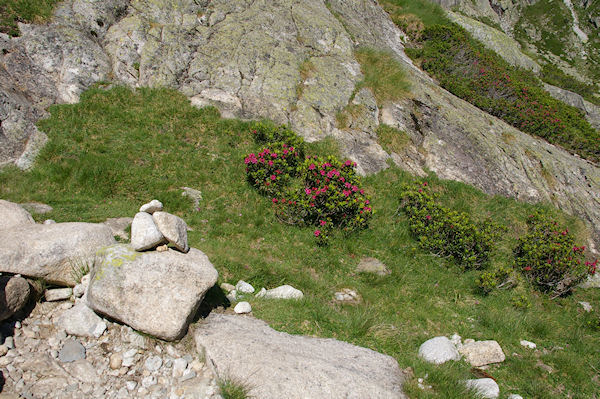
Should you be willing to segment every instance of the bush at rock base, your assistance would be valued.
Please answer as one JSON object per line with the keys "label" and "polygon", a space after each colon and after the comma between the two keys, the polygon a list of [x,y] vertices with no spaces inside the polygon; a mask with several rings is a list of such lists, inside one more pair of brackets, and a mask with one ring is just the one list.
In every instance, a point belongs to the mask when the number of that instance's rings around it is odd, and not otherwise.
{"label": "bush at rock base", "polygon": [[587,263],[584,259],[585,246],[575,246],[573,235],[566,229],[560,227],[556,221],[541,213],[535,213],[529,217],[527,222],[529,231],[519,238],[517,246],[514,252],[515,260],[515,265],[534,286],[544,292],[550,293],[554,296],[559,296],[568,293],[588,275],[596,272],[597,261]]}
{"label": "bush at rock base", "polygon": [[466,213],[457,212],[441,206],[436,201],[436,195],[430,191],[427,182],[419,182],[411,185],[405,185],[401,193],[401,206],[407,216],[411,233],[416,238],[423,249],[439,256],[450,256],[465,269],[474,268],[481,268],[488,260],[491,252],[495,246],[495,241],[499,236],[500,227],[492,222],[475,224]]}
{"label": "bush at rock base", "polygon": [[266,144],[271,145],[274,143],[281,143],[286,144],[287,147],[293,147],[296,151],[300,159],[304,159],[304,153],[305,149],[304,140],[288,127],[284,125],[277,125],[272,122],[267,120],[265,120],[254,123],[251,128],[252,136],[254,140],[257,144]]}

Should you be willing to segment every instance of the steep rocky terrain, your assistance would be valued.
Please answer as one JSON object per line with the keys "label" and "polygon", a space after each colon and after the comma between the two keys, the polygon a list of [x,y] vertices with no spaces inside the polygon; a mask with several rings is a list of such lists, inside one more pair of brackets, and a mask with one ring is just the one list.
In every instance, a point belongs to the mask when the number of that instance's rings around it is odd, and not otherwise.
{"label": "steep rocky terrain", "polygon": [[[600,171],[598,167],[542,140],[526,135],[445,91],[412,64],[403,51],[404,36],[375,1],[363,0],[341,1],[271,1],[113,0],[109,1],[69,0],[60,5],[50,25],[20,25],[21,36],[16,38],[0,35],[0,120],[0,162],[29,167],[46,137],[34,125],[50,104],[77,102],[81,92],[97,81],[110,81],[131,86],[171,87],[182,91],[196,106],[215,105],[225,117],[266,118],[290,125],[310,142],[329,136],[337,138],[345,154],[358,162],[360,173],[372,173],[386,168],[390,160],[419,175],[430,169],[443,178],[456,179],[473,185],[491,194],[500,194],[530,201],[549,200],[565,211],[582,217],[593,227],[596,244],[600,243]],[[368,88],[356,93],[355,89],[364,76],[353,52],[359,47],[369,47],[390,52],[404,67],[411,84],[410,95],[390,103],[378,104]],[[381,122],[405,131],[412,140],[399,154],[387,154],[378,143],[376,128]],[[368,111],[353,116],[356,120],[343,130],[338,127],[336,117],[350,102]]]}

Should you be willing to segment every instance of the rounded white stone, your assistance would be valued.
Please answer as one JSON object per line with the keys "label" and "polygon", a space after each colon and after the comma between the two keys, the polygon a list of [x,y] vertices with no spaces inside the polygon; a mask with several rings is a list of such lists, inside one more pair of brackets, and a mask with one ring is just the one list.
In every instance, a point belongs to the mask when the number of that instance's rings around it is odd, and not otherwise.
{"label": "rounded white stone", "polygon": [[245,302],[239,302],[234,308],[235,313],[240,314],[250,313],[252,311],[251,306],[248,302],[244,301]]}

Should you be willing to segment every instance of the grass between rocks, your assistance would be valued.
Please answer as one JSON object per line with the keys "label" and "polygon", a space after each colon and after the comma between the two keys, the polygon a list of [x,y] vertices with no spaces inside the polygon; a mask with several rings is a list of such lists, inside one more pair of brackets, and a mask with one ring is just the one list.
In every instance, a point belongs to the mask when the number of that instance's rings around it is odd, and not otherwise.
{"label": "grass between rocks", "polygon": [[[205,251],[219,272],[219,282],[234,283],[243,278],[257,289],[289,284],[305,292],[303,301],[280,301],[249,298],[255,316],[265,320],[276,329],[296,334],[336,338],[394,356],[402,368],[410,367],[433,388],[420,390],[415,379],[409,379],[404,388],[411,398],[472,398],[460,381],[476,377],[467,362],[455,362],[437,366],[425,363],[416,356],[420,344],[433,336],[457,333],[466,338],[498,340],[508,358],[486,371],[498,380],[504,398],[510,393],[539,398],[594,398],[600,390],[600,334],[588,326],[591,317],[576,302],[587,301],[600,310],[599,290],[577,289],[572,296],[551,301],[539,293],[498,290],[485,297],[476,290],[477,271],[464,272],[450,261],[421,252],[409,233],[405,218],[398,210],[400,185],[413,177],[393,167],[363,181],[376,211],[369,229],[349,236],[338,235],[328,247],[316,247],[311,229],[279,224],[268,201],[246,183],[243,155],[255,150],[246,122],[221,119],[216,109],[193,109],[185,97],[173,91],[144,89],[132,90],[118,87],[107,91],[97,87],[84,93],[79,104],[52,106],[50,118],[38,124],[51,138],[32,170],[26,173],[10,167],[0,171],[0,198],[16,202],[44,202],[54,207],[53,212],[36,219],[51,218],[59,222],[72,221],[100,222],[109,217],[134,216],[140,205],[156,197],[165,204],[166,210],[182,217],[193,230],[189,232],[190,245]],[[510,247],[525,228],[525,217],[541,205],[534,206],[499,197],[491,197],[461,183],[437,180],[433,175],[428,180],[447,206],[470,213],[476,218],[488,217],[509,227],[493,262],[510,262]],[[393,273],[384,277],[354,273],[360,258],[367,256],[379,258]],[[353,288],[364,298],[359,305],[336,304],[332,294],[342,288]],[[204,198],[195,210],[190,199],[181,196],[183,185],[201,190]],[[569,225],[570,229],[585,234],[579,222],[550,209],[555,216]],[[331,142],[309,146],[308,154],[320,154],[334,150]],[[537,352],[519,346],[522,338],[538,344]],[[530,307],[520,306],[521,294]],[[540,365],[551,366],[551,374]]]}
{"label": "grass between rocks", "polygon": [[50,17],[55,6],[59,0],[0,0],[0,32],[5,33],[11,36],[19,36],[18,22],[24,22],[28,23],[35,22],[42,22]]}

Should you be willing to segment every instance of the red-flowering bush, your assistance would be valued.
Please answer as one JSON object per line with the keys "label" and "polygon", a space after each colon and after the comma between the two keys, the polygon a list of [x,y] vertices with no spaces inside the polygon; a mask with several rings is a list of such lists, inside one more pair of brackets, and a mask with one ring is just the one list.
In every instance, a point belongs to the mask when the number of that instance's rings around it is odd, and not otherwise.
{"label": "red-flowering bush", "polygon": [[559,227],[557,223],[550,219],[547,215],[536,213],[527,220],[529,229],[528,233],[519,238],[517,247],[515,251],[515,264],[517,269],[522,271],[526,278],[542,291],[558,296],[568,293],[590,273],[595,273],[597,262],[584,262],[584,255],[585,247],[575,245],[573,236],[567,229]]}
{"label": "red-flowering bush", "polygon": [[275,198],[274,202],[278,204],[278,214],[286,220],[316,227],[314,234],[320,241],[324,241],[334,228],[340,228],[346,231],[352,231],[367,227],[369,221],[373,213],[370,203],[370,199],[361,187],[360,179],[355,172],[355,163],[349,160],[342,162],[330,155],[327,159],[312,157],[307,158],[299,169],[299,175],[303,181],[301,188],[287,199]]}
{"label": "red-flowering bush", "polygon": [[252,153],[245,158],[246,169],[248,181],[262,193],[265,194],[278,196],[285,190],[289,183],[290,179],[296,176],[299,162],[299,155],[295,147],[282,142],[273,143],[268,147],[263,148],[258,154]]}

